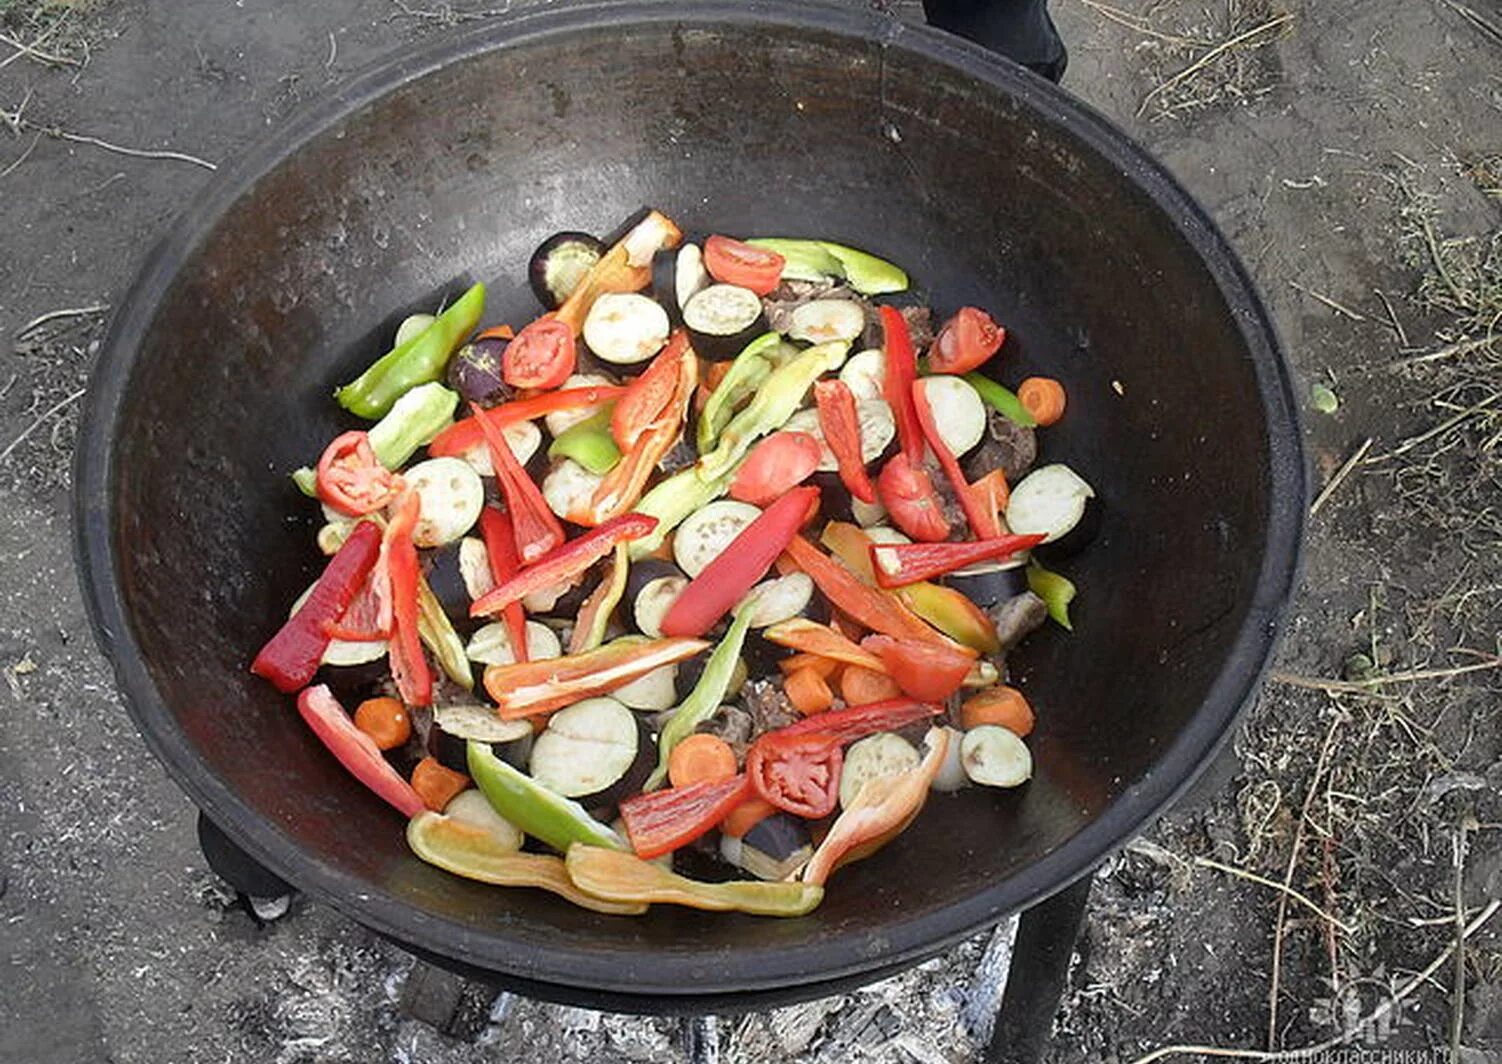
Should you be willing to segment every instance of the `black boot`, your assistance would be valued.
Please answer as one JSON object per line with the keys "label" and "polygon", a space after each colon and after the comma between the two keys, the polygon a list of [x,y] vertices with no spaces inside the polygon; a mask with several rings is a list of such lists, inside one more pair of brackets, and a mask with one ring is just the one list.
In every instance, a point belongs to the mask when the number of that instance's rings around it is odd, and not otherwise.
{"label": "black boot", "polygon": [[1012,59],[1050,81],[1059,82],[1067,65],[1067,51],[1046,8],[1047,0],[923,0],[926,17],[930,24],[971,40]]}

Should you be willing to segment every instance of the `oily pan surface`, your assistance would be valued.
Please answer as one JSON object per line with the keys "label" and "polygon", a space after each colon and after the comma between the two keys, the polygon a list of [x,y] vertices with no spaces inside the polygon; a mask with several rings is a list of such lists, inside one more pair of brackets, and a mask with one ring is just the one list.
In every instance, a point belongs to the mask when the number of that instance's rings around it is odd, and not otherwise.
{"label": "oily pan surface", "polygon": [[[725,952],[789,960],[777,979],[796,979],[821,944],[854,939],[876,965],[894,928],[977,896],[1056,848],[1149,772],[1209,691],[1250,604],[1267,516],[1267,445],[1252,366],[1218,289],[1171,226],[1105,162],[1067,135],[1041,126],[1024,106],[902,48],[858,47],[819,31],[681,29],[662,24],[527,43],[471,58],[407,85],[312,141],[234,205],[164,298],[120,411],[114,515],[121,592],[170,721],[210,771],[313,860],[361,883],[363,894],[411,908],[414,928],[458,925],[477,961],[544,978],[567,978],[568,955],[584,956],[623,987],[644,986],[640,951],[675,957],[726,987]],[[538,312],[524,281],[531,248],[558,227],[608,231],[649,202],[691,231],[821,236],[861,246],[903,265],[941,313],[973,301],[1013,330],[998,368],[1010,384],[1037,370],[1063,379],[1071,399],[1066,421],[1042,436],[1040,461],[1068,461],[1102,493],[1106,515],[1098,542],[1065,569],[1081,588],[1075,633],[1039,632],[1012,664],[1038,710],[1035,780],[1019,791],[936,795],[914,827],[875,858],[837,873],[822,908],[803,920],[771,921],[661,909],[640,920],[596,916],[536,891],[488,889],[427,867],[407,852],[398,817],[340,770],[281,697],[244,668],[318,567],[312,508],[284,477],[347,425],[328,393],[383,351],[398,320],[479,279],[492,287],[486,319],[519,325]],[[558,961],[484,944],[495,933]]]}

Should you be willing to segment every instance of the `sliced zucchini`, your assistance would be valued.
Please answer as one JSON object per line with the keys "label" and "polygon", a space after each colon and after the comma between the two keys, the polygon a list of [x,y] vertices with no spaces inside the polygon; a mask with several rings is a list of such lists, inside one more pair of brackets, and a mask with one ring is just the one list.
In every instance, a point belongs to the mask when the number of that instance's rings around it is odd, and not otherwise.
{"label": "sliced zucchini", "polygon": [[733,500],[718,500],[699,509],[683,520],[674,536],[673,547],[675,559],[684,573],[690,577],[697,576],[708,564],[722,553],[747,525],[760,516],[762,510],[750,504]]}
{"label": "sliced zucchini", "polygon": [[553,466],[543,479],[541,490],[543,497],[554,514],[561,518],[567,519],[569,513],[586,507],[595,492],[603,482],[603,477],[591,473],[572,459],[562,459]]}
{"label": "sliced zucchini", "polygon": [[750,624],[751,628],[764,628],[805,614],[813,599],[815,588],[812,578],[802,572],[793,572],[785,575],[764,581],[752,588],[747,597],[754,600]]}
{"label": "sliced zucchini", "polygon": [[838,376],[850,389],[857,401],[865,399],[884,400],[885,358],[883,351],[878,348],[868,348],[851,356],[842,367]]}
{"label": "sliced zucchini", "polygon": [[[542,436],[541,430],[530,421],[518,421],[504,426],[501,433],[520,465],[525,466],[541,446]],[[487,444],[481,443],[458,456],[481,476],[494,476],[495,472]]]}
{"label": "sliced zucchini", "polygon": [[930,785],[931,790],[939,792],[955,792],[970,784],[964,769],[961,752],[963,733],[956,729],[946,725],[941,729],[949,734],[945,758]]}
{"label": "sliced zucchini", "polygon": [[951,454],[958,457],[977,447],[986,436],[988,421],[987,408],[976,389],[959,376],[935,375],[920,379],[919,384],[933,414],[938,433]]}
{"label": "sliced zucchini", "polygon": [[794,308],[789,316],[787,334],[793,339],[813,344],[818,344],[838,340],[853,342],[865,330],[865,309],[859,304],[847,299],[819,299],[809,301]]}
{"label": "sliced zucchini", "polygon": [[674,294],[677,305],[681,310],[692,298],[711,284],[712,280],[703,263],[702,250],[697,244],[690,242],[684,244],[679,250],[675,259]]}
{"label": "sliced zucchini", "polygon": [[485,494],[480,475],[467,462],[451,457],[427,459],[413,466],[403,474],[409,488],[417,492],[420,502],[420,512],[413,534],[414,543],[421,548],[437,547],[457,540],[475,524],[484,505]]}
{"label": "sliced zucchini", "polygon": [[[343,667],[369,664],[385,656],[388,652],[387,640],[356,641],[333,639],[328,644],[321,659],[323,665]],[[315,584],[308,587],[293,603],[288,613],[289,617],[298,611],[311,593]]]}
{"label": "sliced zucchini", "polygon": [[[494,581],[487,549],[482,539],[472,536],[467,536],[460,540],[458,551],[458,570],[465,590],[471,602],[475,601],[493,589]],[[445,600],[445,609],[449,605]]]}
{"label": "sliced zucchini", "polygon": [[443,815],[459,822],[485,831],[501,851],[519,851],[524,841],[523,833],[516,826],[496,812],[489,802],[478,789],[471,787],[453,798],[444,808]]}
{"label": "sliced zucchini", "polygon": [[[502,622],[493,622],[485,625],[475,632],[465,649],[466,656],[472,661],[488,665],[503,665],[512,664],[516,661],[507,626]],[[528,620],[525,625],[529,660],[545,660],[559,657],[562,653],[562,645],[556,633],[540,622]]]}
{"label": "sliced zucchini", "polygon": [[653,711],[667,710],[677,704],[676,685],[677,664],[670,664],[656,669],[613,691],[611,695],[632,710]]}
{"label": "sliced zucchini", "polygon": [[[879,399],[857,400],[856,408],[861,440],[862,455],[867,464],[877,461],[887,450],[895,436],[895,420],[888,404]],[[807,432],[820,442],[822,455],[818,472],[835,472],[838,467],[836,458],[824,439],[817,410],[811,408],[797,412],[784,426],[784,430]]]}

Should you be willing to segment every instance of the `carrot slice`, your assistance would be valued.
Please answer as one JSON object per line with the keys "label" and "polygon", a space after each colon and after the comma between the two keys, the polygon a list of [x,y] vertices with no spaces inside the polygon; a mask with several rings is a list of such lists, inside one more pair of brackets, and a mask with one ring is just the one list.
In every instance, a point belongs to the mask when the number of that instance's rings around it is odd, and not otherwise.
{"label": "carrot slice", "polygon": [[836,659],[809,652],[799,652],[778,662],[778,668],[785,676],[802,668],[811,668],[828,681],[841,667],[842,663]]}
{"label": "carrot slice", "polygon": [[412,786],[427,807],[435,812],[442,812],[450,801],[470,785],[469,777],[446,767],[432,757],[425,757],[414,768],[411,780]]}
{"label": "carrot slice", "polygon": [[790,702],[799,713],[805,716],[811,716],[829,709],[833,703],[833,695],[827,683],[814,669],[807,668],[796,671],[784,678],[784,689]]}
{"label": "carrot slice", "polygon": [[903,694],[900,686],[888,676],[877,670],[855,666],[847,666],[841,674],[840,683],[841,696],[848,705],[861,705],[898,698]]}
{"label": "carrot slice", "polygon": [[1023,738],[1032,731],[1035,723],[1034,711],[1025,696],[1014,687],[998,685],[981,691],[963,702],[960,715],[963,728],[967,730],[983,725],[996,725],[1004,728]]}
{"label": "carrot slice", "polygon": [[697,733],[689,736],[673,747],[668,764],[668,775],[671,785],[676,788],[702,782],[716,782],[734,777],[738,767],[735,753],[728,743],[717,736],[705,733]]}
{"label": "carrot slice", "polygon": [[1042,377],[1032,377],[1022,381],[1017,393],[1018,399],[1039,426],[1049,426],[1059,421],[1065,411],[1066,393],[1061,383],[1054,379]]}
{"label": "carrot slice", "polygon": [[355,726],[371,738],[381,751],[392,750],[405,744],[411,736],[412,728],[406,706],[401,700],[390,697],[378,697],[365,700],[357,708],[353,717]]}
{"label": "carrot slice", "polygon": [[752,795],[739,804],[721,821],[719,828],[723,835],[737,838],[742,837],[763,820],[777,813],[777,807],[757,796]]}
{"label": "carrot slice", "polygon": [[880,658],[856,644],[830,627],[800,618],[794,618],[768,627],[763,632],[763,637],[776,644],[850,665],[854,665],[884,672],[885,668]]}

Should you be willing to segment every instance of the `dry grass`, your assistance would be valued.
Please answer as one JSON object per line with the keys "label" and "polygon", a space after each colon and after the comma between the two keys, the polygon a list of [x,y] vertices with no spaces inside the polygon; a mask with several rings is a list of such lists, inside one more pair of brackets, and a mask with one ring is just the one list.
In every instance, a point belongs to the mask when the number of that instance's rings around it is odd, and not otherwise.
{"label": "dry grass", "polygon": [[103,0],[0,0],[0,69],[13,63],[24,62],[47,67],[81,68],[88,63],[90,52],[90,39],[98,31],[93,18],[104,5]]}

